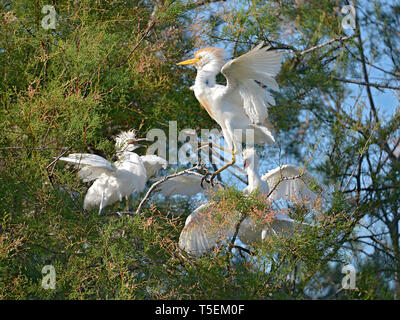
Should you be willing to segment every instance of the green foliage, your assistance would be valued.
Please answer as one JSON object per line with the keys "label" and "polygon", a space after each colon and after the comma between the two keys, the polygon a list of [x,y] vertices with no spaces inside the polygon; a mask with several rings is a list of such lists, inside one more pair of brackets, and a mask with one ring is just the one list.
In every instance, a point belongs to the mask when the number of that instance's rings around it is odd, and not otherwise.
{"label": "green foliage", "polygon": [[[354,31],[342,30],[340,9],[346,1],[317,0],[313,1],[228,1],[204,6],[192,1],[75,1],[15,0],[0,3],[0,259],[0,299],[287,299],[296,298],[383,299],[398,298],[400,293],[399,184],[398,138],[400,121],[398,110],[383,112],[385,105],[375,105],[377,90],[368,95],[341,79],[351,78],[366,82],[362,66],[383,72],[387,83],[395,86],[400,68],[398,44],[399,5],[382,2],[357,1],[358,26]],[[88,186],[79,181],[74,170],[52,160],[64,152],[90,152],[111,159],[114,152],[113,136],[121,130],[135,128],[142,137],[152,128],[167,129],[169,121],[178,121],[178,128],[210,129],[216,126],[188,88],[192,85],[196,71],[175,65],[197,47],[223,44],[232,57],[239,56],[261,41],[286,53],[278,80],[281,91],[274,94],[277,103],[269,109],[270,118],[285,156],[309,163],[310,151],[314,156],[308,168],[319,174],[330,194],[310,208],[294,206],[285,212],[298,221],[307,223],[288,236],[277,235],[241,249],[228,241],[197,260],[178,250],[178,240],[186,217],[198,203],[179,199],[166,201],[155,198],[138,216],[99,216],[94,212],[82,213],[82,201]],[[264,223],[276,213],[258,192],[247,197],[233,187],[214,195],[216,220],[221,224],[228,213],[240,224],[240,218],[250,216]],[[340,290],[341,266],[353,258],[357,265],[357,290]],[[53,3],[57,12],[57,29],[43,29],[41,7]],[[48,263],[56,268],[56,291],[41,288],[42,269]],[[326,43],[347,35],[353,38]],[[122,204],[117,203],[108,210],[118,210]],[[361,27],[364,39],[357,37]]]}

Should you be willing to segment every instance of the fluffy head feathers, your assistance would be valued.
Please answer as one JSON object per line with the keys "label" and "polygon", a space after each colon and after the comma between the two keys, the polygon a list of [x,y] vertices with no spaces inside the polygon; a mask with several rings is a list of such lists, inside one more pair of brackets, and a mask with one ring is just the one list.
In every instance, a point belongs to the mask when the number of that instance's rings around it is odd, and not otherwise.
{"label": "fluffy head feathers", "polygon": [[137,139],[136,141],[135,131],[133,128],[132,130],[124,131],[119,134],[115,137],[116,145],[115,143],[116,151],[118,152],[122,152],[127,151],[131,152],[133,151],[140,146],[136,144]]}
{"label": "fluffy head feathers", "polygon": [[225,59],[223,49],[219,48],[211,47],[206,47],[201,49],[200,49],[195,52],[194,53],[195,58],[200,59],[200,61],[196,63],[196,67],[205,69],[207,67],[211,70],[215,69],[218,73],[225,62]]}

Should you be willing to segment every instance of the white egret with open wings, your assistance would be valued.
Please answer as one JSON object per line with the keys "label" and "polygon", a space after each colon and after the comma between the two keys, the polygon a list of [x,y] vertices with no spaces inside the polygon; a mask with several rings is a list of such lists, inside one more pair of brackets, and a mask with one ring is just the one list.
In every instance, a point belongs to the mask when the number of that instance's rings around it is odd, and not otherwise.
{"label": "white egret with open wings", "polygon": [[[211,181],[219,173],[236,162],[235,156],[238,152],[237,143],[243,142],[252,143],[273,143],[274,139],[268,119],[268,105],[276,105],[273,97],[265,88],[277,91],[279,87],[274,78],[281,69],[281,54],[275,50],[268,50],[270,47],[263,47],[263,42],[250,51],[235,59],[224,64],[223,50],[212,47],[200,49],[194,53],[194,58],[178,63],[178,65],[192,65],[196,67],[197,73],[195,84],[190,88],[194,90],[196,98],[209,114],[221,127],[227,148],[215,146],[232,154],[232,161],[222,167],[211,175]],[[216,76],[220,71],[227,80],[226,86],[216,83]],[[253,141],[246,141],[246,135],[251,130]]]}
{"label": "white egret with open wings", "polygon": [[[246,195],[258,189],[261,194],[269,195],[270,202],[282,199],[287,200],[292,202],[305,204],[311,202],[315,197],[315,193],[312,191],[316,185],[316,181],[314,177],[302,168],[294,165],[281,165],[274,169],[270,170],[261,176],[258,174],[259,170],[258,158],[254,149],[250,148],[243,151],[244,165],[248,178],[248,185],[243,191]],[[238,234],[239,239],[246,244],[250,244],[258,240],[263,240],[268,234],[284,232],[288,230],[293,230],[298,223],[283,213],[279,213],[274,216],[272,221],[266,225],[261,223],[250,217],[245,218],[242,222]]]}
{"label": "white egret with open wings", "polygon": [[[315,195],[312,190],[316,180],[307,172],[301,167],[290,165],[282,165],[265,173],[261,178],[258,172],[259,168],[258,164],[258,160],[254,148],[243,150],[244,165],[248,178],[248,185],[243,191],[246,195],[258,189],[261,194],[268,195],[271,202],[276,200],[283,199],[299,203],[305,203],[312,199]],[[220,219],[218,224],[213,214],[213,202],[207,202],[196,209],[187,218],[179,239],[179,247],[194,256],[199,256],[209,251],[213,248],[220,242],[226,241],[233,236],[239,218],[239,214],[233,212],[225,215],[223,224]],[[273,216],[272,222],[266,223],[261,223],[250,217],[245,218],[241,223],[238,232],[238,237],[244,244],[250,244],[263,239],[269,234],[274,233],[281,233],[292,229],[300,223],[290,218],[285,214],[280,213]],[[163,194],[169,195],[175,191],[184,191],[184,189],[174,185],[175,178],[171,178],[165,188],[159,188]],[[181,184],[181,181],[176,181],[176,185]],[[199,180],[195,180],[197,185]]]}
{"label": "white egret with open wings", "polygon": [[137,143],[143,139],[136,139],[134,130],[121,132],[116,138],[116,155],[118,160],[113,163],[97,155],[92,154],[78,153],[68,155],[68,157],[61,157],[59,160],[65,161],[73,164],[80,169],[78,175],[84,183],[94,181],[86,193],[83,206],[86,211],[95,207],[99,207],[99,215],[106,206],[118,201],[122,201],[124,196],[128,204],[129,196],[134,192],[140,192],[144,190],[147,181],[149,177],[157,172],[161,167],[166,168],[167,164],[166,160],[156,156],[140,156],[132,151],[141,146]]}

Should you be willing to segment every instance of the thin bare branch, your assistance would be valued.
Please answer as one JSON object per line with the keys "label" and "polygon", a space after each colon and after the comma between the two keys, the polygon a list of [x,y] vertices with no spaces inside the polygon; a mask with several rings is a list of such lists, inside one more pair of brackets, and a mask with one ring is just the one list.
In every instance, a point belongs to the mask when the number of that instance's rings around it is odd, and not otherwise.
{"label": "thin bare branch", "polygon": [[349,40],[355,37],[355,35],[353,35],[351,36],[341,37],[333,39],[330,40],[324,43],[314,46],[302,51],[298,54],[303,55],[305,54],[321,48],[331,44],[335,42],[340,42],[344,41]]}
{"label": "thin bare branch", "polygon": [[147,201],[149,198],[151,194],[155,189],[156,187],[165,181],[175,177],[180,176],[186,174],[194,174],[194,170],[199,170],[204,169],[204,165],[197,165],[193,167],[167,176],[165,176],[154,183],[151,186],[139,204],[135,214],[141,214],[141,210],[143,206]]}
{"label": "thin bare branch", "polygon": [[336,80],[343,82],[356,84],[365,86],[370,87],[380,88],[387,89],[400,90],[400,87],[393,86],[385,84],[380,84],[362,81],[350,79],[348,79],[337,77],[332,77]]}
{"label": "thin bare branch", "polygon": [[[47,174],[48,172],[48,177],[50,182],[54,189],[53,177],[53,174],[55,166],[58,160],[66,153],[70,150],[71,150],[72,146],[70,146],[58,155],[46,168]],[[51,172],[49,172],[51,165],[52,167],[52,168]]]}

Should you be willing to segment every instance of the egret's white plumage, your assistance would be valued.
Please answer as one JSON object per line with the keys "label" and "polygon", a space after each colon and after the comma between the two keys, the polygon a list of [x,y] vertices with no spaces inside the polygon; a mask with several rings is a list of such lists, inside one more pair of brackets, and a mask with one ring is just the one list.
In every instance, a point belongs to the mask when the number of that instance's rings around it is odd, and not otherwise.
{"label": "egret's white plumage", "polygon": [[204,189],[201,185],[202,176],[192,175],[182,175],[167,180],[160,184],[158,191],[166,198],[170,197],[174,195],[182,195],[192,197],[202,192],[208,198],[211,192],[211,191],[222,187],[218,184],[214,185],[208,184],[210,183],[204,184],[203,183]]}
{"label": "egret's white plumage", "polygon": [[168,165],[167,161],[164,159],[158,156],[154,155],[145,155],[140,157],[146,169],[147,177],[149,178],[157,174],[160,169],[166,169]]}
{"label": "egret's white plumage", "polygon": [[[191,88],[194,92],[197,99],[210,115],[220,126],[227,145],[233,156],[232,163],[236,162],[233,155],[237,152],[236,142],[263,143],[273,143],[274,139],[268,119],[268,105],[275,105],[275,101],[271,94],[264,89],[280,90],[274,78],[281,69],[281,54],[274,50],[270,50],[261,43],[250,51],[224,65],[222,50],[211,47],[201,49],[194,53],[195,58],[179,63],[181,65],[194,65],[197,69],[195,84]],[[225,76],[227,81],[226,86],[216,84],[216,76],[220,71]],[[254,134],[254,141],[245,141],[246,130],[252,130]]]}
{"label": "egret's white plumage", "polygon": [[[308,195],[313,195],[313,193],[309,188],[312,181],[315,181],[310,174],[306,173],[302,168],[294,166],[281,166],[268,172],[261,178],[258,173],[258,159],[256,155],[255,150],[251,148],[243,151],[244,164],[248,177],[248,185],[243,191],[246,195],[258,189],[261,194],[268,195],[271,190],[275,189],[268,198],[272,201],[282,198],[289,200],[300,199],[300,197],[294,198],[304,191]],[[187,219],[184,227],[181,233],[179,241],[180,248],[196,256],[199,256],[213,248],[217,242],[225,240],[233,234],[240,215],[236,212],[229,213],[224,217],[223,222],[217,222],[212,212],[212,203],[209,202],[196,209]],[[275,215],[267,222],[257,221],[250,217],[245,218],[240,225],[238,233],[238,237],[244,244],[251,244],[257,241],[263,240],[268,234],[280,234],[292,230],[299,224],[285,214],[280,213]],[[289,180],[280,180],[284,177]],[[279,187],[282,183],[283,187]]]}
{"label": "egret's white plumage", "polygon": [[[302,168],[294,165],[282,165],[274,169],[273,169],[262,175],[261,180],[265,181],[268,185],[270,190],[273,190],[270,196],[271,200],[276,200],[282,198],[295,202],[305,202],[314,199],[315,193],[309,188],[312,186],[316,186],[316,181],[314,177]],[[295,179],[292,177],[298,177]]]}
{"label": "egret's white plumage", "polygon": [[88,210],[93,208],[99,206],[99,214],[104,207],[118,201],[122,201],[124,197],[128,199],[131,194],[135,192],[141,192],[144,190],[147,180],[145,168],[139,156],[135,153],[125,152],[114,164],[115,169],[111,171],[103,173],[99,176],[88,190],[84,200],[84,209]]}
{"label": "egret's white plumage", "polygon": [[198,257],[215,247],[218,243],[222,243],[228,238],[232,237],[234,232],[235,220],[234,215],[229,215],[221,216],[219,221],[216,220],[215,214],[212,209],[213,204],[212,202],[208,202],[201,205],[188,216],[185,222],[185,225],[181,232],[179,239],[179,247],[183,250],[192,255]]}
{"label": "egret's white plumage", "polygon": [[89,182],[95,180],[88,190],[84,200],[84,209],[88,210],[95,207],[99,207],[99,214],[107,206],[117,201],[121,201],[125,196],[126,200],[133,192],[140,192],[144,190],[147,179],[146,169],[140,156],[133,152],[138,146],[133,130],[120,133],[116,138],[117,161],[113,163],[99,156],[91,154],[71,154],[67,157],[62,157],[59,159],[73,164],[80,169],[78,175],[84,182]]}

